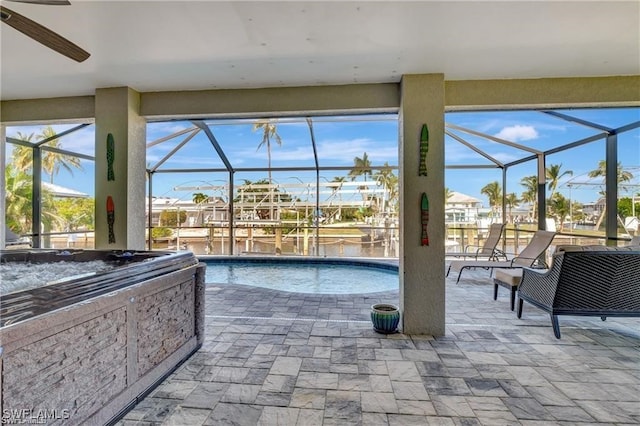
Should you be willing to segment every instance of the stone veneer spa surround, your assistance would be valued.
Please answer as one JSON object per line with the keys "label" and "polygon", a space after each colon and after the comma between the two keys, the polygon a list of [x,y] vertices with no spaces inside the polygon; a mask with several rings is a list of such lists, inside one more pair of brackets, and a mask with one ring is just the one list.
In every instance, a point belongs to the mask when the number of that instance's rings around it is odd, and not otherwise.
{"label": "stone veneer spa surround", "polygon": [[[0,330],[2,379],[0,383],[0,400],[2,405],[3,421],[27,421],[41,413],[53,416],[46,424],[106,424],[118,418],[185,359],[201,346],[204,333],[204,266],[190,253],[173,254],[167,253],[137,252],[127,261],[107,251],[84,251],[70,254],[63,259],[104,258],[119,263],[113,270],[84,277],[59,282],[41,288],[11,294],[2,300],[1,308],[4,314],[20,313],[14,321],[6,321]],[[30,251],[24,255],[35,261],[52,257],[52,251]],[[2,262],[18,255],[2,253]],[[44,303],[49,296],[56,296],[57,300]],[[53,310],[46,310],[46,305],[55,306]],[[34,313],[29,315],[29,303]]]}

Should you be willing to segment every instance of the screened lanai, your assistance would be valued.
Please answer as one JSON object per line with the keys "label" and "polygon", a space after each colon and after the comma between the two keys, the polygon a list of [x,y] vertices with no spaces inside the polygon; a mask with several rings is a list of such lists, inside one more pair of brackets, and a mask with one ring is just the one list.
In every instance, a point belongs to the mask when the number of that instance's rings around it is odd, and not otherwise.
{"label": "screened lanai", "polygon": [[[191,250],[200,254],[279,254],[374,257],[398,257],[399,234],[398,147],[398,115],[387,114],[153,121],[147,124],[146,239],[149,249]],[[638,232],[633,218],[640,212],[637,202],[640,157],[638,108],[591,108],[585,109],[448,112],[445,117],[445,176],[447,191],[466,194],[482,201],[472,207],[446,203],[447,224],[447,250],[457,250],[464,241],[482,238],[482,232],[491,222],[503,222],[525,233],[550,226],[574,239],[589,238],[607,244],[623,243]],[[69,182],[69,188],[91,193],[95,156],[93,145],[81,142],[95,137],[92,123],[7,128],[7,223],[12,231],[32,239],[32,247],[92,247],[93,209],[86,200],[55,199],[38,182]],[[30,182],[24,195],[19,194],[18,158],[33,165],[22,170]],[[16,213],[33,220],[15,221]]]}
{"label": "screened lanai", "polygon": [[[576,422],[628,423],[637,420],[636,322],[579,318],[559,343],[550,333],[547,316],[528,309],[520,322],[504,303],[490,301],[487,276],[457,286],[445,277],[445,250],[459,250],[465,242],[477,242],[487,222],[508,221],[508,236],[554,225],[562,238],[621,245],[633,231],[620,225],[612,233],[610,216],[615,209],[622,217],[635,205],[628,181],[617,183],[618,162],[623,172],[638,164],[638,128],[619,129],[640,120],[638,2],[445,2],[333,2],[73,1],[65,7],[12,3],[8,7],[63,36],[92,54],[84,63],[74,62],[4,24],[1,37],[0,140],[33,134],[33,144],[46,140],[41,124],[60,134],[83,123],[90,125],[39,146],[42,167],[17,171],[5,181],[13,187],[22,233],[40,247],[92,247],[104,251],[157,249],[200,250],[248,257],[254,253],[323,256],[329,248],[348,257],[355,246],[365,255],[385,257],[398,264],[398,291],[378,296],[400,306],[402,335],[376,336],[367,321],[369,298],[310,298],[250,289],[245,294],[206,288],[206,336],[199,351],[145,400],[124,421],[175,424],[241,422],[248,424],[269,423],[380,424]],[[376,158],[378,135],[363,129],[351,137],[330,138],[322,134],[322,118],[389,113],[393,155]],[[143,317],[140,300],[122,296],[125,306],[116,313],[128,323],[97,319],[121,332],[113,348],[141,333],[157,334],[156,329],[128,322]],[[2,345],[3,374],[35,353],[12,344],[44,336],[37,329]],[[115,369],[100,366],[108,380],[118,367],[127,371],[117,379],[128,383],[146,369],[135,360],[141,352],[128,349]],[[58,171],[43,159],[52,148],[85,155],[71,176],[62,165]],[[399,181],[397,209],[373,175],[383,171],[386,160]],[[91,206],[34,188],[53,178],[53,184],[88,194]],[[275,119],[283,144],[272,141],[269,155],[253,123]],[[203,128],[162,164],[157,164],[189,136],[195,120],[205,123],[232,167],[225,164]],[[420,128],[429,125],[428,176],[419,176]],[[430,196],[429,246],[422,245],[421,194]],[[247,120],[244,133],[227,138],[222,120]],[[538,111],[552,109],[609,129],[592,128]],[[115,136],[115,180],[109,180],[108,134]],[[331,304],[329,315],[355,315],[327,321],[303,308],[322,309]],[[601,108],[632,112],[618,123],[601,115]],[[339,162],[324,163],[321,152],[331,142]],[[345,192],[333,194],[328,182],[344,176]],[[17,381],[1,379],[9,394],[25,370],[15,368]],[[354,167],[367,153],[372,174]],[[8,149],[0,145],[3,166],[14,164]],[[301,135],[288,134],[285,119],[294,120]],[[549,151],[592,137],[596,139],[559,152]],[[92,375],[81,375],[75,383],[97,384]],[[350,205],[315,207],[341,198]],[[234,146],[246,147],[244,157],[230,155]],[[595,185],[570,185],[579,176]],[[559,177],[550,188],[546,168]],[[182,307],[169,296],[169,312]],[[356,313],[342,310],[356,300]],[[273,313],[287,311],[285,323]],[[44,389],[53,400],[62,394]],[[284,164],[285,153],[298,162]],[[501,141],[530,148],[524,151]]]}

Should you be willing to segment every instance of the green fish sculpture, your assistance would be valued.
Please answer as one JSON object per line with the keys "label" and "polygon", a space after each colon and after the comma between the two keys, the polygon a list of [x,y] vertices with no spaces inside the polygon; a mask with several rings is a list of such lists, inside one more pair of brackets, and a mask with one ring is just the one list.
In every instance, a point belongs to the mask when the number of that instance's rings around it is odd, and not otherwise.
{"label": "green fish sculpture", "polygon": [[429,145],[429,133],[428,129],[427,124],[423,124],[421,131],[420,140],[420,151],[419,162],[420,160],[419,169],[419,176],[427,176],[427,170],[426,159],[428,151]]}
{"label": "green fish sculpture", "polygon": [[107,136],[107,147],[106,151],[107,161],[107,181],[115,181],[114,167],[115,149],[115,144],[113,135],[110,132]]}

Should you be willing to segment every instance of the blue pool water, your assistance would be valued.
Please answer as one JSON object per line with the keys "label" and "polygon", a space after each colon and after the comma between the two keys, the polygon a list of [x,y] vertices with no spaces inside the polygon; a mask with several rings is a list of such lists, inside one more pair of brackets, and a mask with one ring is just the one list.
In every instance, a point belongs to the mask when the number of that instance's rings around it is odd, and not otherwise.
{"label": "blue pool water", "polygon": [[264,259],[256,259],[246,260],[245,259],[207,259],[203,261],[207,264],[206,276],[205,283],[233,284],[241,284],[255,286],[283,291],[303,293],[332,294],[343,294],[366,293],[397,290],[399,286],[397,266],[362,262],[346,262],[313,260],[302,260],[272,261]]}

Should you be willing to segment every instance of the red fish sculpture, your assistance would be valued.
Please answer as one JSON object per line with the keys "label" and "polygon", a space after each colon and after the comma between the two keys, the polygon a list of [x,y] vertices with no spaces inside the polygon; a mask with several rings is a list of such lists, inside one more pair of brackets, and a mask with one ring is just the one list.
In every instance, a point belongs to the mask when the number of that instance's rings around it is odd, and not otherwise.
{"label": "red fish sculpture", "polygon": [[429,219],[429,203],[428,198],[426,193],[422,193],[421,202],[421,223],[422,227],[421,244],[423,246],[429,246],[429,240],[427,231],[427,227]]}
{"label": "red fish sculpture", "polygon": [[108,241],[110,245],[116,242],[115,237],[114,229],[115,215],[115,208],[113,200],[111,196],[108,195],[106,203],[107,216],[108,230]]}

